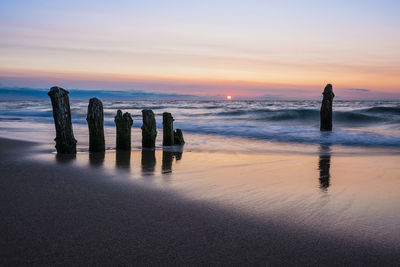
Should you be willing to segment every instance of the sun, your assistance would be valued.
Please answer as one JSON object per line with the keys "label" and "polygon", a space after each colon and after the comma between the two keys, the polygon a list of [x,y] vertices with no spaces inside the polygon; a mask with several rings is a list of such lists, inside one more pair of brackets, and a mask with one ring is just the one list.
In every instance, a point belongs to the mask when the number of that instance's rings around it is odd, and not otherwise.
{"label": "sun", "polygon": [[226,96],[227,101],[228,100],[231,100],[233,98],[231,97],[233,96],[230,95]]}

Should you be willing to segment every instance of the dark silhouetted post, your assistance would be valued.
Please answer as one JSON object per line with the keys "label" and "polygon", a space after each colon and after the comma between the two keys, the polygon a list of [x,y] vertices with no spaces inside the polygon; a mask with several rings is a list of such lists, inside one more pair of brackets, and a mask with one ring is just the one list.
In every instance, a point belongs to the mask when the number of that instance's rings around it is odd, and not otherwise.
{"label": "dark silhouetted post", "polygon": [[176,131],[174,133],[174,144],[177,145],[181,145],[185,144],[185,143],[181,129],[176,129]]}
{"label": "dark silhouetted post", "polygon": [[163,146],[170,146],[174,145],[174,137],[173,122],[174,120],[171,114],[172,113],[164,112],[163,115]]}
{"label": "dark silhouetted post", "polygon": [[102,102],[96,98],[90,98],[89,102],[86,121],[87,119],[89,130],[89,152],[105,152],[105,147],[104,130],[103,123],[104,119],[103,108]]}
{"label": "dark silhouetted post", "polygon": [[143,124],[141,130],[142,128],[142,147],[145,148],[155,148],[155,142],[157,134],[156,127],[156,123],[153,111],[151,110],[142,110]]}
{"label": "dark silhouetted post", "polygon": [[323,131],[331,131],[332,129],[332,105],[333,99],[335,96],[332,89],[332,85],[328,84],[325,88],[323,94],[323,98],[320,111],[320,130]]}
{"label": "dark silhouetted post", "polygon": [[55,140],[56,142],[56,149],[58,153],[65,154],[76,154],[76,145],[77,141],[74,137],[72,126],[71,117],[70,105],[69,100],[68,93],[65,89],[58,87],[52,87],[48,94],[50,96],[52,104],[53,112],[54,124],[55,122],[56,136]]}
{"label": "dark silhouetted post", "polygon": [[130,150],[131,148],[131,129],[133,122],[131,115],[127,112],[122,115],[122,111],[118,110],[114,120],[116,125],[116,149],[119,150]]}

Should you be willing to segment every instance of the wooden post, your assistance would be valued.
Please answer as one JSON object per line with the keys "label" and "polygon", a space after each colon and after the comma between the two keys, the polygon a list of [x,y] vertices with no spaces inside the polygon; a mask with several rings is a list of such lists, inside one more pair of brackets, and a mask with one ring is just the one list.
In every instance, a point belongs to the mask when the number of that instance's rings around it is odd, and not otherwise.
{"label": "wooden post", "polygon": [[331,131],[332,129],[332,105],[333,99],[335,96],[332,90],[332,86],[333,85],[329,84],[325,87],[323,94],[323,98],[320,111],[320,130],[323,131]]}
{"label": "wooden post", "polygon": [[172,113],[164,112],[163,115],[163,146],[170,146],[174,145],[174,137],[173,122],[174,120],[171,114]]}
{"label": "wooden post", "polygon": [[103,108],[102,102],[96,98],[90,98],[89,102],[86,121],[87,119],[89,130],[89,152],[105,152],[105,147],[104,130],[103,123],[104,119]]}
{"label": "wooden post", "polygon": [[62,88],[58,87],[52,87],[48,94],[50,97],[52,103],[54,123],[55,123],[56,135],[55,142],[56,140],[56,149],[58,153],[65,154],[76,154],[76,145],[77,141],[74,137],[72,126],[70,106],[68,94],[69,92]]}
{"label": "wooden post", "polygon": [[174,133],[174,144],[177,145],[181,145],[185,144],[185,143],[181,129],[176,129],[176,131]]}
{"label": "wooden post", "polygon": [[142,130],[142,147],[145,148],[155,148],[155,142],[157,134],[156,127],[156,123],[153,111],[151,110],[142,110],[143,124],[141,128]]}
{"label": "wooden post", "polygon": [[122,115],[122,111],[118,110],[114,120],[116,125],[116,149],[119,150],[130,150],[131,148],[131,129],[133,122],[131,115],[127,112]]}

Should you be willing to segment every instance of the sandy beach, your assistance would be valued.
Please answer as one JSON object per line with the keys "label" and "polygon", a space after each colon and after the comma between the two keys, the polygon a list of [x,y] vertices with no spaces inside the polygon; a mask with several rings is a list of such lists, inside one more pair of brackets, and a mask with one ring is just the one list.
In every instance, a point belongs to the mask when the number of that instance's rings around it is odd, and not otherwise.
{"label": "sandy beach", "polygon": [[0,139],[1,207],[1,266],[31,266],[158,265],[288,265],[329,266],[358,265],[393,266],[400,261],[400,232],[398,208],[400,201],[398,155],[385,154],[367,155],[357,157],[344,153],[340,155],[331,154],[322,147],[319,153],[292,154],[281,152],[263,154],[196,151],[144,151],[134,148],[132,153],[118,154],[114,151],[107,151],[105,155],[81,152],[74,158],[58,157],[42,144]]}

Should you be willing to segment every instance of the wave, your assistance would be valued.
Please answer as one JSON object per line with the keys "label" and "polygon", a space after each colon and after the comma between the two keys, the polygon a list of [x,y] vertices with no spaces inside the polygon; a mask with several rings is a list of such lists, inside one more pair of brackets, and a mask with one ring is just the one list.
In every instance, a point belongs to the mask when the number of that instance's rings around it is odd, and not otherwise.
{"label": "wave", "polygon": [[374,107],[367,109],[363,110],[364,112],[373,113],[392,114],[396,115],[400,115],[400,107],[392,107],[380,106],[376,106],[378,107]]}
{"label": "wave", "polygon": [[[260,109],[252,110],[238,109],[236,110],[224,111],[216,113],[209,113],[209,112],[192,115],[197,117],[206,116],[211,116],[222,117],[231,116],[233,120],[234,118],[241,119],[263,121],[272,121],[276,122],[283,121],[297,121],[300,123],[310,121],[319,121],[320,111],[316,109],[278,109],[274,110],[270,109]],[[393,118],[387,117],[387,114],[373,114],[369,114],[364,111],[335,111],[333,114],[333,119],[335,123],[352,124],[368,124],[386,122],[397,118]]]}
{"label": "wave", "polygon": [[241,125],[237,124],[233,125],[217,125],[219,124],[205,125],[183,124],[178,126],[187,132],[241,137],[273,141],[311,144],[340,145],[349,146],[386,147],[400,147],[400,138],[394,136],[378,134],[370,132],[357,131],[337,129],[331,132],[321,132],[318,128],[309,126],[284,126],[276,125],[264,126]]}

